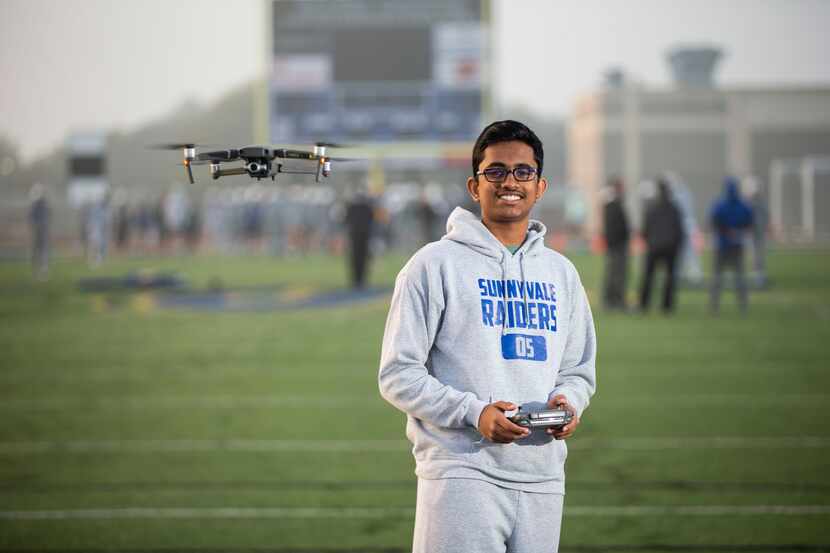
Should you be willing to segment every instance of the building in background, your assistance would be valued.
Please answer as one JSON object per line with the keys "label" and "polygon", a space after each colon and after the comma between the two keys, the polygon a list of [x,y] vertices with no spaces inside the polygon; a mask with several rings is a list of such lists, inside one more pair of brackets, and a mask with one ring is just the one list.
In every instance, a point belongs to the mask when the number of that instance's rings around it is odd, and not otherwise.
{"label": "building in background", "polygon": [[[698,222],[705,222],[707,206],[719,192],[724,175],[754,175],[759,179],[762,192],[769,201],[777,236],[782,239],[830,240],[830,175],[819,160],[830,155],[830,87],[717,88],[714,83],[714,68],[722,53],[713,48],[682,48],[671,51],[668,57],[674,77],[674,85],[668,89],[655,89],[629,82],[620,71],[609,72],[604,88],[579,99],[571,116],[568,132],[569,181],[584,192],[589,208],[585,230],[593,236],[600,231],[601,188],[609,176],[619,174],[636,190],[637,185],[665,172],[672,172],[689,186]],[[629,199],[636,226],[642,217],[642,206],[635,193]],[[799,169],[806,158],[808,171]],[[770,181],[779,182],[770,189]]]}

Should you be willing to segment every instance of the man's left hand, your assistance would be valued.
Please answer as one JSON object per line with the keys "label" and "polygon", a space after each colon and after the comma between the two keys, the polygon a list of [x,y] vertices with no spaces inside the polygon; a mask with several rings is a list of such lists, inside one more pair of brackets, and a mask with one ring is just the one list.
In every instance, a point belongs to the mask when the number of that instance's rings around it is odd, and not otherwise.
{"label": "man's left hand", "polygon": [[565,426],[557,428],[552,427],[546,429],[546,433],[558,440],[563,440],[569,438],[573,433],[580,422],[575,410],[569,403],[564,395],[559,394],[554,396],[549,400],[547,405],[549,409],[564,409],[570,412],[573,416],[572,420]]}

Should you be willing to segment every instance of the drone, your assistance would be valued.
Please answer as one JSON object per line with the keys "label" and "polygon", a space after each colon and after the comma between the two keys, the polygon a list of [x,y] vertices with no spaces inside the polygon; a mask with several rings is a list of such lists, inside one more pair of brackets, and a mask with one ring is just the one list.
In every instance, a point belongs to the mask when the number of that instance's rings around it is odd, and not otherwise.
{"label": "drone", "polygon": [[[275,182],[277,174],[302,174],[315,175],[316,183],[332,174],[332,162],[357,161],[357,158],[332,157],[326,154],[328,148],[345,147],[341,145],[317,141],[311,151],[256,145],[197,153],[198,144],[191,143],[162,144],[153,146],[154,149],[183,150],[183,165],[186,169],[190,184],[195,183],[192,166],[209,164],[211,177],[216,180],[222,177],[236,175],[247,175],[258,180],[269,178]],[[287,167],[282,160],[297,160],[313,162],[315,167],[306,170]],[[222,164],[241,161],[243,165],[228,168],[222,167]]]}

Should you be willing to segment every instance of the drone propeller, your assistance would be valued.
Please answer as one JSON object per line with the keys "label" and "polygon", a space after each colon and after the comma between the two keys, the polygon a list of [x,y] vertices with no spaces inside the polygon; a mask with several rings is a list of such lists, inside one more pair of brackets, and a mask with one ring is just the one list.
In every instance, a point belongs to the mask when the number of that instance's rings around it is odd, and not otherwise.
{"label": "drone propeller", "polygon": [[364,158],[346,157],[335,157],[325,156],[326,161],[327,160],[339,162],[349,162],[362,161],[366,161],[366,159]]}
{"label": "drone propeller", "polygon": [[155,144],[146,145],[148,149],[165,150],[179,150],[187,148],[193,148],[198,145],[194,143],[157,143]]}
{"label": "drone propeller", "polygon": [[160,143],[150,144],[146,146],[148,149],[163,150],[179,150],[191,148],[204,147],[216,147],[221,145],[213,144],[207,144],[191,142],[180,142],[178,143],[175,142],[171,143]]}
{"label": "drone propeller", "polygon": [[318,141],[313,144],[319,147],[342,148],[347,148],[352,147],[347,144],[337,143],[322,141]]}

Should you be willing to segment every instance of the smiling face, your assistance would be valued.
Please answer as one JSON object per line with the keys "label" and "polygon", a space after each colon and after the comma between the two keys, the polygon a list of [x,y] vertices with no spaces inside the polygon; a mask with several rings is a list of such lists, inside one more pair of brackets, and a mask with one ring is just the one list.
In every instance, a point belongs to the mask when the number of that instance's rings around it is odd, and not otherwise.
{"label": "smiling face", "polygon": [[[547,186],[546,180],[537,176],[528,182],[517,181],[514,174],[508,174],[503,182],[497,183],[489,182],[484,175],[470,177],[467,182],[468,192],[481,207],[482,220],[487,227],[518,224],[526,226],[533,206],[543,195]],[[537,169],[533,149],[527,144],[521,141],[514,140],[492,144],[484,150],[484,156],[478,168],[479,172],[489,168],[500,167],[513,170],[522,166]]]}

